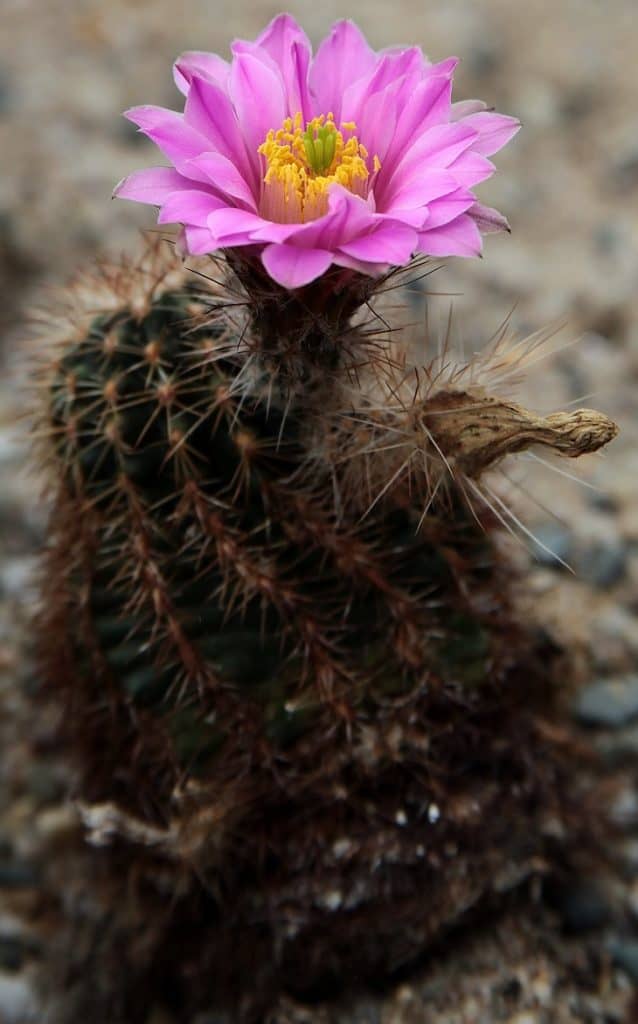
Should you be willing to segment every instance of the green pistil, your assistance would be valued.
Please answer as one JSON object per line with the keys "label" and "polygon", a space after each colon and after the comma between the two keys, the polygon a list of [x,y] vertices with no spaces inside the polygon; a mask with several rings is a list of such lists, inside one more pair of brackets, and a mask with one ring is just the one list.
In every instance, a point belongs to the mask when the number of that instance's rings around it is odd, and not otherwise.
{"label": "green pistil", "polygon": [[333,126],[324,125],[316,129],[307,128],[303,136],[305,152],[308,165],[315,174],[322,175],[328,171],[333,161],[336,145],[336,132]]}

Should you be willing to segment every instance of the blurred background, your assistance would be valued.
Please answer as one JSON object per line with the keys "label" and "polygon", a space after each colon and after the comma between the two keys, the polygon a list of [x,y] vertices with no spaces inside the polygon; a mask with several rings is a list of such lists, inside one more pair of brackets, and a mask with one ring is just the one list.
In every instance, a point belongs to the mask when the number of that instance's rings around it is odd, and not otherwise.
{"label": "blurred background", "polygon": [[[599,740],[610,758],[638,758],[638,676],[638,426],[635,413],[638,378],[638,23],[635,0],[408,0],[292,1],[285,6],[300,20],[316,45],[337,17],[356,19],[374,47],[419,43],[432,61],[459,55],[454,98],[480,98],[523,121],[522,132],[496,159],[498,173],[479,190],[481,199],[505,212],[514,233],[486,239],[484,261],[451,260],[428,283],[430,321],[444,323],[452,301],[459,342],[468,351],[481,347],[507,316],[522,335],[555,324],[554,355],[533,367],[523,395],[541,413],[581,405],[597,407],[620,422],[621,435],[604,455],[581,465],[554,464],[584,481],[583,486],[532,460],[519,462],[508,483],[517,512],[541,541],[575,569],[573,576],[532,543],[516,557],[532,561],[530,590],[547,620],[573,644],[588,676],[594,707],[618,703],[617,723],[611,732],[602,715]],[[24,888],[29,862],[47,829],[65,828],[58,795],[64,790],[63,771],[47,758],[44,728],[41,761],[24,757],[31,720],[18,683],[28,687],[29,611],[33,602],[31,575],[43,533],[44,507],[35,475],[26,473],[26,428],[21,421],[30,381],[24,354],[33,347],[27,322],[35,305],[98,252],[133,251],[139,229],[155,224],[150,208],[110,200],[113,185],[131,170],[157,162],[155,149],[120,113],[131,104],[153,103],[179,108],[181,99],[172,82],[171,63],[184,48],[227,53],[232,37],[253,38],[281,8],[263,0],[2,0],[0,27],[0,712],[4,752],[0,769],[0,892]],[[0,911],[0,1020],[21,1020],[30,999],[20,966],[31,962]],[[629,833],[637,863],[638,795],[628,782]],[[423,295],[407,296],[407,319],[423,319]],[[633,967],[638,980],[638,946]]]}

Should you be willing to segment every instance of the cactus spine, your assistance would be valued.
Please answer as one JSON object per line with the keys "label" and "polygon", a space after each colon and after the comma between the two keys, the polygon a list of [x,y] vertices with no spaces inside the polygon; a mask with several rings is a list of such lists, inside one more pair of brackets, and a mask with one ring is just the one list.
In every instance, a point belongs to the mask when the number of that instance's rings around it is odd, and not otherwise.
{"label": "cactus spine", "polygon": [[[168,938],[174,944],[195,927],[183,951],[189,974],[182,1005],[200,1008],[246,988],[250,1015],[279,985],[305,992],[351,967],[362,972],[391,971],[411,958],[513,865],[522,868],[547,847],[542,824],[552,815],[564,818],[561,758],[542,723],[556,701],[547,647],[511,611],[507,574],[491,538],[495,517],[480,500],[480,475],[503,456],[537,443],[571,456],[594,450],[611,439],[616,428],[588,410],[540,419],[489,388],[517,370],[520,351],[500,340],[489,354],[468,365],[450,366],[446,355],[420,367],[409,365],[400,345],[357,311],[373,296],[354,277],[340,293],[337,277],[288,295],[273,289],[249,262],[235,263],[220,283],[179,269],[160,247],[152,244],[138,263],[106,268],[72,294],[73,326],[62,327],[58,354],[47,373],[43,416],[52,493],[50,542],[44,574],[41,631],[45,675],[67,702],[66,729],[80,756],[84,818],[94,835],[115,834],[131,845],[128,862],[141,861],[150,892],[172,864],[176,904]],[[138,970],[152,972],[152,956]]]}

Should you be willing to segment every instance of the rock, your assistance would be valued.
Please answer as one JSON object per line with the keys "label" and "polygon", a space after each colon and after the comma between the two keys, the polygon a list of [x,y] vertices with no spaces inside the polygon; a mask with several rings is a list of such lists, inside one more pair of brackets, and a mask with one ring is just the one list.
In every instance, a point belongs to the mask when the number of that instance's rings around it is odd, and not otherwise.
{"label": "rock", "polygon": [[571,934],[578,934],[599,929],[607,923],[611,915],[611,910],[607,896],[600,883],[592,879],[575,879],[558,884],[549,889],[548,896],[549,901],[559,915],[564,929]]}
{"label": "rock", "polygon": [[620,538],[611,538],[607,540],[598,540],[587,546],[580,552],[576,560],[575,568],[579,578],[601,589],[610,587],[618,582],[626,575],[627,567],[628,549]]}
{"label": "rock", "polygon": [[590,651],[596,665],[604,671],[609,672],[609,666],[617,666],[621,669],[630,663],[635,664],[635,660],[638,655],[638,616],[616,602],[610,602],[607,607],[603,607],[592,622],[592,634],[590,640]]}
{"label": "rock", "polygon": [[628,675],[621,677],[597,681],[587,686],[579,693],[574,706],[574,717],[583,725],[616,729],[626,725],[638,716],[638,675]]}
{"label": "rock", "polygon": [[21,976],[16,976],[0,971],[0,1011],[2,1024],[28,1024],[37,1020],[35,996],[27,980]]}
{"label": "rock", "polygon": [[559,569],[563,568],[558,558],[569,564],[573,554],[574,546],[574,535],[568,527],[558,522],[549,521],[534,527],[534,535],[539,543],[532,543],[531,549],[534,560],[538,565]]}
{"label": "rock", "polygon": [[610,821],[620,828],[628,830],[634,828],[638,825],[638,794],[633,786],[627,785],[620,791],[610,807],[609,813]]}
{"label": "rock", "polygon": [[0,571],[0,595],[10,599],[22,598],[27,590],[33,583],[36,567],[40,562],[33,556],[22,555],[6,559]]}
{"label": "rock", "polygon": [[638,940],[619,938],[615,938],[609,944],[609,951],[612,958],[613,962],[625,972],[635,984],[638,984]]}

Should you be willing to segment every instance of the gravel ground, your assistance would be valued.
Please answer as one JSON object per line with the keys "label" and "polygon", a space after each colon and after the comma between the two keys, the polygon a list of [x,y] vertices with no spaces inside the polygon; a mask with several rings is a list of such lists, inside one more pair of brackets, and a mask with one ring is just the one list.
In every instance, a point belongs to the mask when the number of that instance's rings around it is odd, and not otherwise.
{"label": "gravel ground", "polygon": [[[452,300],[460,343],[476,349],[511,312],[514,327],[525,334],[555,323],[554,355],[532,369],[524,396],[540,412],[584,403],[598,407],[618,421],[622,434],[605,455],[577,466],[553,464],[585,481],[583,486],[532,460],[521,459],[501,482],[528,526],[575,571],[569,574],[539,547],[511,544],[513,560],[530,562],[529,595],[538,615],[570,645],[584,685],[574,704],[574,719],[589,732],[614,776],[614,813],[620,830],[610,874],[597,882],[573,881],[548,905],[535,882],[496,920],[481,921],[446,943],[421,972],[387,991],[329,1008],[282,1005],[272,1024],[480,1024],[629,1023],[638,1019],[632,985],[638,982],[638,431],[634,399],[638,365],[638,73],[636,0],[526,0],[452,0],[436,5],[399,0],[395,3],[290,3],[316,41],[337,16],[354,16],[376,46],[417,41],[433,59],[459,54],[456,98],[479,96],[522,119],[525,129],[497,159],[499,173],[482,189],[482,198],[508,214],[514,235],[487,239],[485,261],[451,261],[430,281],[429,318],[443,323]],[[111,187],[127,172],[148,163],[153,150],[118,114],[134,103],[178,104],[169,71],[171,59],[186,47],[225,51],[230,36],[253,36],[276,11],[270,2],[148,1],[4,0],[0,48],[0,362],[0,750],[0,1022],[46,1021],[49,1010],[37,1002],[34,983],[57,934],[46,893],[56,856],[71,847],[78,830],[73,810],[64,800],[69,778],[54,745],[55,709],[32,710],[37,685],[30,659],[29,617],[34,603],[33,567],[45,525],[37,475],[25,473],[29,372],[24,357],[34,346],[24,325],[34,304],[96,252],[134,248],[138,228],[152,225],[151,210],[110,200]],[[171,1024],[164,1008],[149,1006],[148,1024]],[[414,293],[407,318],[422,318],[423,293]]]}

